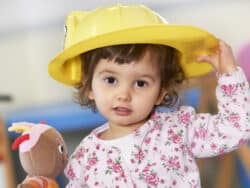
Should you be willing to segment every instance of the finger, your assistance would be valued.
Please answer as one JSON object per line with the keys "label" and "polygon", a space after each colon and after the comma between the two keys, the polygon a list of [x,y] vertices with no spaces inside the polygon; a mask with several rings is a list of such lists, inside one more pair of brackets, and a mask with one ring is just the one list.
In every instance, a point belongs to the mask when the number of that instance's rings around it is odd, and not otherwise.
{"label": "finger", "polygon": [[200,56],[195,60],[198,62],[206,62],[214,64],[216,61],[217,56],[216,58],[213,54],[213,56],[207,55],[202,55],[204,56]]}
{"label": "finger", "polygon": [[210,61],[211,57],[210,58],[207,54],[206,56],[200,56],[195,60],[198,62],[202,62],[207,61],[205,62]]}

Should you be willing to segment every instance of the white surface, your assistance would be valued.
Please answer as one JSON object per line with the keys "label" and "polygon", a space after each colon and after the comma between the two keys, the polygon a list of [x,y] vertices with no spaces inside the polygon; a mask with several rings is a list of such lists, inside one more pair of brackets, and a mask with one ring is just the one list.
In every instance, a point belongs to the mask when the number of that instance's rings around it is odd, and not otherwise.
{"label": "white surface", "polygon": [[190,3],[199,2],[200,0],[147,0],[136,0],[138,1],[130,0],[76,0],[72,1],[66,0],[23,0],[19,1],[11,0],[0,0],[1,5],[0,8],[0,24],[0,33],[9,29],[13,30],[20,29],[20,27],[29,27],[29,28],[43,24],[56,23],[64,17],[69,11],[73,10],[87,10],[95,8],[98,6],[108,5],[116,3],[143,3],[156,8],[164,6],[173,6],[177,5]]}
{"label": "white surface", "polygon": [[[85,10],[94,8],[99,6],[118,2],[117,0],[74,0],[74,2],[65,0],[37,0],[33,1],[29,0],[16,1],[12,0],[0,0],[1,4],[0,9],[0,50],[1,54],[0,67],[0,94],[11,94],[15,100],[11,103],[0,103],[0,113],[25,106],[29,106],[43,104],[58,102],[72,99],[73,89],[58,83],[49,77],[47,71],[47,64],[54,56],[62,50],[64,37],[63,29],[65,16],[70,10]],[[205,29],[215,34],[230,44],[235,52],[245,43],[250,40],[250,25],[248,21],[250,17],[250,0],[237,0],[239,1],[225,0],[218,1],[212,0],[207,1],[191,0],[175,0],[171,1],[153,0],[138,0],[137,2],[145,4],[158,12],[171,23],[179,23],[196,25]],[[136,2],[121,0],[120,2]]]}

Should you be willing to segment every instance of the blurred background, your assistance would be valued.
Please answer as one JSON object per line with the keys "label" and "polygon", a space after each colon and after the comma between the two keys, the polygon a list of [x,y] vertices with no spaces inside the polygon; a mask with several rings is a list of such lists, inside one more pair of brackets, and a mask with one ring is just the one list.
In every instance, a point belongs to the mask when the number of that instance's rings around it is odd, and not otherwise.
{"label": "blurred background", "polygon": [[[0,141],[1,145],[0,154],[0,187],[12,188],[25,177],[25,173],[21,169],[16,152],[9,151],[10,145],[15,136],[6,132],[8,126],[14,121],[27,121],[38,122],[43,120],[57,128],[64,136],[71,153],[80,140],[93,128],[105,122],[104,118],[98,114],[93,114],[89,109],[81,108],[73,102],[74,89],[60,84],[50,78],[47,72],[47,66],[49,61],[63,49],[64,35],[64,21],[67,14],[73,10],[90,10],[99,6],[117,3],[143,3],[160,14],[170,23],[189,24],[203,28],[230,44],[238,61],[242,65],[249,77],[249,69],[246,64],[250,62],[250,26],[249,22],[250,14],[250,0],[244,0],[202,0],[146,0],[136,1],[122,0],[118,1],[110,0],[76,0],[72,1],[60,0],[24,0],[18,1],[8,0],[0,0],[0,51],[1,55],[0,68],[0,115],[2,120],[1,127]],[[249,167],[237,151],[221,158],[209,159],[198,161],[201,170],[203,187],[250,187],[247,171]],[[198,111],[216,112],[213,90],[215,83],[214,77],[207,76],[202,83],[199,79],[192,81],[183,93],[183,101],[195,106]],[[220,171],[224,174],[224,179],[214,173]],[[65,185],[64,178],[60,176],[61,187]]]}

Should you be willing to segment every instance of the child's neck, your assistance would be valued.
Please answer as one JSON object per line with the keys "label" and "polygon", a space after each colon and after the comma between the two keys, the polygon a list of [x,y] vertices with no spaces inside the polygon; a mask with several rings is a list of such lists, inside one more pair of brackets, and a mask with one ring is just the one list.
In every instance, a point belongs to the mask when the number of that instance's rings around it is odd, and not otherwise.
{"label": "child's neck", "polygon": [[121,126],[115,125],[110,122],[109,123],[109,128],[100,134],[100,138],[104,140],[108,140],[115,139],[123,137],[132,133],[137,129],[143,125],[146,121],[147,120],[143,120],[135,124],[131,125],[125,125]]}

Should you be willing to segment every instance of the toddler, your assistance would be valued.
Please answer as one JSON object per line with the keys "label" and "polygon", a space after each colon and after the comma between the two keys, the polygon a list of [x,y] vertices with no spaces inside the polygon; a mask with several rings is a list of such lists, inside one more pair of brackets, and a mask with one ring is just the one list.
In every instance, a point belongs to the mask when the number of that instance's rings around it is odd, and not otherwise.
{"label": "toddler", "polygon": [[[70,158],[65,173],[69,180],[67,188],[93,187],[114,188],[132,187],[130,188],[155,187],[163,188],[184,187],[196,188],[200,187],[199,172],[194,158],[208,157],[222,154],[234,150],[249,139],[250,133],[250,94],[248,82],[241,68],[237,66],[231,49],[227,44],[205,31],[192,26],[168,24],[158,15],[148,8],[142,5],[116,5],[100,8],[88,12],[72,12],[66,20],[66,34],[64,51],[54,58],[49,65],[49,73],[55,79],[65,84],[75,86],[78,90],[78,96],[80,104],[89,106],[94,110],[98,110],[108,121],[103,125],[97,128],[84,138]],[[177,89],[184,79],[203,75],[211,71],[212,67],[217,72],[218,84],[216,91],[218,102],[218,114],[196,113],[194,108],[187,106],[181,106],[176,111],[164,112],[158,112],[154,109],[159,106],[171,107],[176,104],[178,97]]]}

